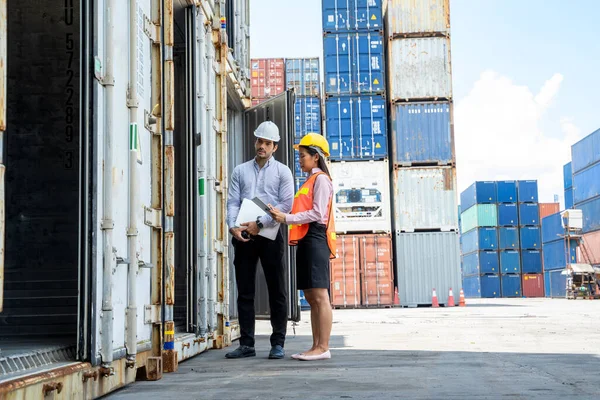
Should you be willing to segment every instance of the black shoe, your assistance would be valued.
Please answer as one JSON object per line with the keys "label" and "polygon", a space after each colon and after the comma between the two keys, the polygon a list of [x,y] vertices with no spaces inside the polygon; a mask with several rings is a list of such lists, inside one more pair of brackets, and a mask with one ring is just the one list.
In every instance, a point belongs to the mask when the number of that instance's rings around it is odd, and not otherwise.
{"label": "black shoe", "polygon": [[282,346],[280,345],[275,345],[274,347],[273,345],[269,354],[269,359],[283,359],[285,356],[285,352]]}
{"label": "black shoe", "polygon": [[229,359],[234,359],[241,358],[252,357],[256,356],[255,348],[253,347],[248,346],[240,345],[237,349],[231,352],[227,353],[225,357]]}

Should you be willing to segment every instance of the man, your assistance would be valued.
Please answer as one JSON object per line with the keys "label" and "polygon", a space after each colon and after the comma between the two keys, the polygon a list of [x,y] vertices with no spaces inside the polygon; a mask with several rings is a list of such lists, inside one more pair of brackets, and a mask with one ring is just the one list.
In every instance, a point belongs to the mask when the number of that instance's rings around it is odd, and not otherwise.
{"label": "man", "polygon": [[293,176],[289,168],[274,159],[273,154],[277,149],[280,138],[278,128],[272,121],[264,121],[254,132],[256,139],[255,145],[256,155],[254,159],[237,166],[232,173],[227,205],[227,221],[235,252],[234,262],[238,292],[238,307],[241,335],[239,348],[226,354],[226,358],[240,358],[256,356],[254,345],[255,317],[254,300],[257,263],[260,258],[268,288],[272,327],[270,359],[282,359],[285,355],[284,346],[287,324],[287,291],[283,261],[284,243],[281,230],[274,241],[259,235],[260,230],[268,226],[272,227],[278,225],[268,213],[254,221],[247,221],[236,228],[236,221],[243,200],[258,197],[263,203],[275,205],[279,209],[287,213],[291,210],[294,196]]}

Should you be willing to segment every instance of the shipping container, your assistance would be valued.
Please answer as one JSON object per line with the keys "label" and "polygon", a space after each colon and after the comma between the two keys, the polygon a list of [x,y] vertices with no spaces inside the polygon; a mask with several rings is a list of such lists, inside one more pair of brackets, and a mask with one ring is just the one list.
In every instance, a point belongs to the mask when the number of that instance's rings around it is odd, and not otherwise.
{"label": "shipping container", "polygon": [[[308,173],[302,171],[302,169],[299,163],[299,161],[300,157],[299,152],[295,152],[294,157],[295,162],[294,163],[294,178],[298,179],[299,178],[305,178],[302,182],[303,184],[307,175],[308,177]],[[297,139],[296,144],[300,143]],[[298,186],[297,190],[300,187]]]}
{"label": "shipping container", "polygon": [[573,175],[573,189],[574,205],[596,198],[600,195],[600,162],[592,166]]}
{"label": "shipping container", "polygon": [[543,225],[543,218],[547,217],[548,216],[559,212],[560,210],[560,204],[558,203],[539,203],[539,220]]}
{"label": "shipping container", "polygon": [[578,248],[578,253],[577,257],[578,263],[585,263],[596,266],[600,266],[600,231],[596,231],[583,235],[582,242]]}
{"label": "shipping container", "polygon": [[499,252],[500,270],[502,274],[517,274],[521,273],[521,259],[520,252],[515,250],[505,250]]}
{"label": "shipping container", "polygon": [[348,33],[326,34],[323,39],[324,53],[324,85],[326,94],[336,96],[362,94],[379,94],[384,93],[386,88],[384,75],[385,69],[383,36],[381,32]]}
{"label": "shipping container", "polygon": [[400,305],[412,307],[420,305],[427,305],[432,303],[432,290],[436,289],[439,304],[447,304],[449,291],[452,287],[456,293],[461,286],[460,257],[459,253],[458,234],[454,232],[428,232],[426,233],[396,233],[396,274],[398,286]]}
{"label": "shipping container", "polygon": [[394,230],[398,232],[411,232],[421,230],[438,230],[445,231],[458,230],[458,225],[456,197],[456,182],[455,169],[451,167],[421,167],[419,168],[402,168],[396,169],[392,172],[393,176]]}
{"label": "shipping container", "polygon": [[362,235],[359,237],[361,270],[361,283],[362,305],[367,307],[380,306],[391,306],[394,301],[394,293],[393,262],[392,257],[393,251],[391,235]]}
{"label": "shipping container", "polygon": [[320,72],[319,57],[313,58],[293,58],[285,60],[285,71],[286,89],[294,89],[296,96],[305,97],[318,97],[320,94]]}
{"label": "shipping container", "polygon": [[463,290],[466,298],[497,298],[501,297],[500,276],[498,275],[480,275],[482,276],[463,277]]}
{"label": "shipping container", "polygon": [[306,177],[295,177],[295,187],[296,193],[304,183],[306,181]]}
{"label": "shipping container", "polygon": [[528,227],[520,227],[520,248],[523,249],[532,250],[541,249],[542,245],[540,227],[526,226]]}
{"label": "shipping container", "polygon": [[450,53],[450,39],[446,37],[434,37],[430,38],[397,38],[388,42],[389,83],[390,93],[389,97],[393,102],[409,100],[450,100],[452,96],[452,83]]}
{"label": "shipping container", "polygon": [[476,181],[460,194],[460,201],[463,212],[467,210],[476,204],[490,204],[497,203],[496,182],[492,181]]}
{"label": "shipping container", "polygon": [[383,96],[373,96],[350,96],[332,97],[325,100],[325,114],[326,136],[329,142],[331,159],[337,161],[368,160],[381,160],[388,157],[388,145],[386,107],[386,102]]}
{"label": "shipping container", "polygon": [[573,185],[573,180],[572,165],[571,161],[563,166],[563,180],[564,188],[565,190],[572,187]]}
{"label": "shipping container", "polygon": [[554,270],[552,271],[546,271],[544,274],[544,278],[545,296],[552,298],[566,298],[566,294],[567,276],[562,272],[565,270]]}
{"label": "shipping container", "polygon": [[521,250],[521,272],[524,273],[536,274],[537,273],[542,273],[543,269],[543,256],[542,258],[543,253],[539,250]]}
{"label": "shipping container", "polygon": [[462,277],[485,274],[498,274],[500,269],[499,263],[498,252],[496,251],[476,251],[462,256]]}
{"label": "shipping container", "polygon": [[568,189],[567,188],[564,192],[565,204],[565,209],[570,209],[574,208],[573,188],[572,187]]}
{"label": "shipping container", "polygon": [[497,203],[517,203],[517,181],[496,181],[497,199]]}
{"label": "shipping container", "polygon": [[309,133],[321,133],[321,124],[322,120],[321,115],[321,100],[317,97],[296,97],[294,116],[295,126],[295,140],[298,142],[304,136]]}
{"label": "shipping container", "polygon": [[428,36],[436,34],[443,36],[449,35],[450,27],[450,9],[449,0],[390,0],[387,5],[386,20],[386,29],[390,38],[413,35],[414,36]]}
{"label": "shipping container", "polygon": [[336,241],[336,258],[331,260],[330,271],[330,278],[331,282],[330,289],[331,302],[334,307],[349,307],[354,308],[360,306],[361,302],[361,289],[360,274],[361,262],[359,252],[359,243],[360,237],[355,235],[338,235]]}
{"label": "shipping container", "polygon": [[568,263],[567,260],[567,251],[566,240],[559,240],[552,242],[543,244],[543,252],[544,270],[547,271],[561,269],[565,269],[569,263],[570,264],[577,263],[577,249],[578,243],[574,240],[570,240],[569,245],[570,249]]}
{"label": "shipping container", "polygon": [[298,294],[300,306],[301,311],[305,311],[310,310],[310,305],[306,299],[306,298],[303,291],[299,289]]}
{"label": "shipping container", "polygon": [[515,227],[502,227],[498,228],[498,232],[499,250],[517,250],[520,248],[519,233],[519,229]]}
{"label": "shipping container", "polygon": [[285,78],[285,60],[281,58],[276,58],[272,59],[251,59],[251,92],[252,98],[261,99],[267,99],[283,93],[285,90],[286,85]]}
{"label": "shipping container", "polygon": [[517,182],[517,195],[519,203],[538,203],[538,185],[537,180],[521,180]]}
{"label": "shipping container", "polygon": [[595,231],[600,230],[600,198],[595,199],[591,200],[579,204],[574,208],[582,210],[583,215],[583,228],[582,232],[587,233]]}
{"label": "shipping container", "polygon": [[523,203],[519,205],[519,226],[532,226],[540,224],[539,213],[539,205],[536,203]]}
{"label": "shipping container", "polygon": [[494,204],[477,204],[462,213],[461,217],[462,225],[462,233],[467,232],[478,227],[497,227],[497,206]]}
{"label": "shipping container", "polygon": [[360,161],[358,162],[347,162],[331,163],[329,166],[334,188],[333,206],[335,218],[336,231],[341,233],[362,232],[390,232],[392,228],[391,217],[389,170],[387,161]]}
{"label": "shipping container", "polygon": [[470,231],[462,235],[462,254],[467,254],[475,251],[488,250],[498,250],[498,245],[497,230],[494,228],[479,228]]}
{"label": "shipping container", "polygon": [[573,145],[571,146],[572,173],[573,175],[600,161],[600,128]]}
{"label": "shipping container", "polygon": [[559,212],[557,212],[542,219],[542,242],[545,243],[552,242],[560,239],[564,237],[565,231],[563,227],[563,218]]}
{"label": "shipping container", "polygon": [[517,274],[502,274],[501,277],[501,290],[503,298],[510,298],[521,297],[521,275]]}
{"label": "shipping container", "polygon": [[455,160],[454,153],[454,140],[452,118],[452,105],[448,102],[422,102],[420,103],[398,103],[391,106],[391,134],[394,163],[403,166],[426,165],[444,165],[453,164]]}
{"label": "shipping container", "polygon": [[322,0],[322,22],[323,32],[338,32],[383,30],[383,7],[382,0]]}
{"label": "shipping container", "polygon": [[543,274],[522,274],[522,293],[523,297],[530,298],[537,298],[544,297],[544,283]]}
{"label": "shipping container", "polygon": [[506,204],[498,204],[498,226],[503,227],[511,227],[518,226],[519,219],[518,218],[518,209],[516,203],[510,203]]}

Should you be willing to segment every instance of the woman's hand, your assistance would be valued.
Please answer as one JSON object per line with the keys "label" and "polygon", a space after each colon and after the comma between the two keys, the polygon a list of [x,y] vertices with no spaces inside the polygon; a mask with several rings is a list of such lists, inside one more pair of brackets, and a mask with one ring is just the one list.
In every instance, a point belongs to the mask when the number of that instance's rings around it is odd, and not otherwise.
{"label": "woman's hand", "polygon": [[276,208],[270,205],[269,206],[271,215],[274,220],[279,223],[285,223],[286,221],[286,214],[282,212]]}

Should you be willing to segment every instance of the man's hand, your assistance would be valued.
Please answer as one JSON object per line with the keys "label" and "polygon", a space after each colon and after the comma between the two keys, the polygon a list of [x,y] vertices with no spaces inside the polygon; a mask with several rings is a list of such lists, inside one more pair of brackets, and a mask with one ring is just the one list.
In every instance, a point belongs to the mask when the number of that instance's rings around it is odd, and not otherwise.
{"label": "man's hand", "polygon": [[233,237],[237,240],[241,242],[248,242],[249,240],[250,239],[246,239],[241,236],[242,232],[246,231],[248,229],[244,226],[243,226],[239,228],[230,228],[229,232],[230,232]]}
{"label": "man's hand", "polygon": [[256,222],[252,221],[254,222],[250,222],[242,223],[241,225],[246,228],[246,232],[252,236],[257,236],[260,230]]}

